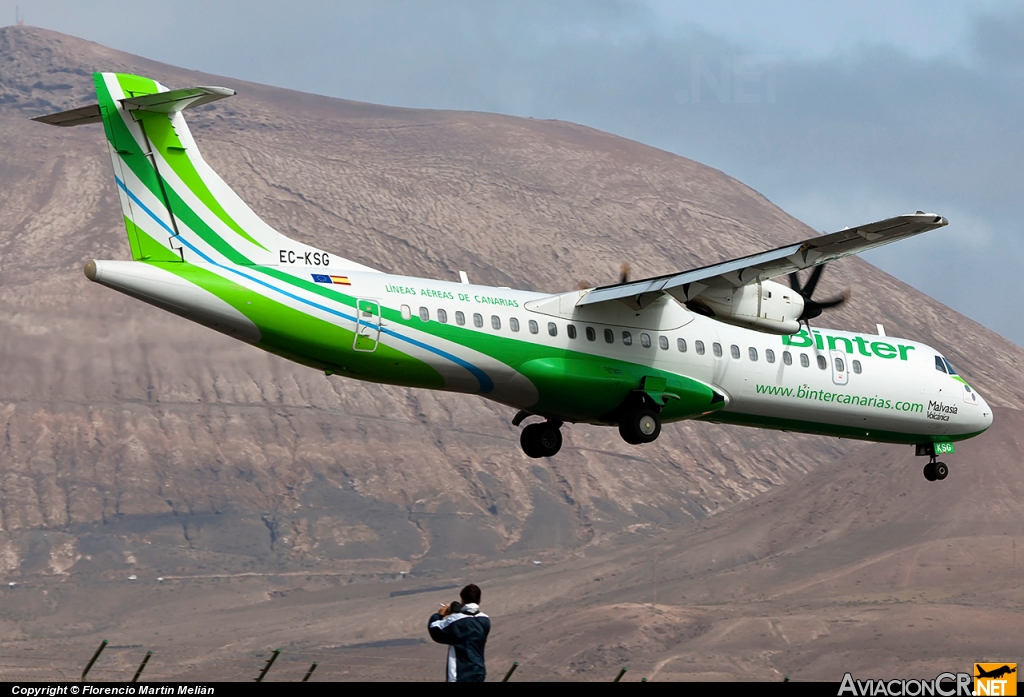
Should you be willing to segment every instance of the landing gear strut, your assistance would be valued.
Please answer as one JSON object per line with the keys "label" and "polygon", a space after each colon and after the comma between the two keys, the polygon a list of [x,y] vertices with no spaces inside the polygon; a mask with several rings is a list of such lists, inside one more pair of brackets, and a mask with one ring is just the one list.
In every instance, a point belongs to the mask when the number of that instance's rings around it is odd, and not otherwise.
{"label": "landing gear strut", "polygon": [[560,450],[562,443],[562,435],[560,430],[561,422],[544,421],[546,422],[530,424],[523,428],[521,435],[521,446],[524,452],[531,458],[552,457]]}

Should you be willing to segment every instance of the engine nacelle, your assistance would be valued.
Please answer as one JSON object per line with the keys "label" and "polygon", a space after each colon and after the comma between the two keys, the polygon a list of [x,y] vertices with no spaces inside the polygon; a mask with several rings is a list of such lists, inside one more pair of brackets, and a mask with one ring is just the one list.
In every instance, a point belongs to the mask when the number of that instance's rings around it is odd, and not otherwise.
{"label": "engine nacelle", "polygon": [[804,310],[804,298],[788,286],[772,281],[764,281],[735,288],[708,288],[686,302],[687,309],[727,323],[768,333],[784,335],[794,334],[800,330],[799,318]]}

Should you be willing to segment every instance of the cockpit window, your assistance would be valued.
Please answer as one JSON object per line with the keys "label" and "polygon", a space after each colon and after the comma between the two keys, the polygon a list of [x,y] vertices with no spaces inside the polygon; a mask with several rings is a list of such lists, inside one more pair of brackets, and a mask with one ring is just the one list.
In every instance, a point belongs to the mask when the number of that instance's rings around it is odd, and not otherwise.
{"label": "cockpit window", "polygon": [[953,367],[948,360],[943,358],[945,365],[950,375],[958,375],[957,371]]}
{"label": "cockpit window", "polygon": [[945,373],[947,372],[945,365],[944,359],[939,356],[935,356],[935,368],[939,371]]}

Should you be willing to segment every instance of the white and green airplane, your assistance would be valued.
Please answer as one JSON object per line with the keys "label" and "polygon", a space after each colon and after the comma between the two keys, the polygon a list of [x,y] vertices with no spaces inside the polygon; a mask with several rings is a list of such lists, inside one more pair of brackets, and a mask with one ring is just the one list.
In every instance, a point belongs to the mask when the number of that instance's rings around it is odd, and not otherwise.
{"label": "white and green airplane", "polygon": [[[904,215],[682,273],[553,295],[470,284],[463,273],[459,282],[391,275],[286,237],[261,220],[204,161],[184,120],[183,110],[235,94],[230,88],[204,87],[170,90],[148,77],[98,72],[94,78],[99,103],[37,119],[58,126],[103,123],[133,260],[88,260],[84,273],[91,280],[291,360],[333,374],[375,382],[476,394],[518,410],[513,425],[538,416],[522,430],[521,447],[530,458],[549,457],[559,452],[565,422],[615,426],[630,445],[654,442],[665,423],[689,419],[911,445],[930,460],[923,473],[930,480],[945,479],[949,470],[936,456],[953,452],[953,443],[982,433],[992,424],[992,410],[938,351],[922,343],[890,337],[811,328],[807,322],[844,299],[811,299],[826,263],[948,224],[935,214]],[[796,272],[811,268],[810,279],[801,285]],[[771,280],[788,274],[789,286]]]}

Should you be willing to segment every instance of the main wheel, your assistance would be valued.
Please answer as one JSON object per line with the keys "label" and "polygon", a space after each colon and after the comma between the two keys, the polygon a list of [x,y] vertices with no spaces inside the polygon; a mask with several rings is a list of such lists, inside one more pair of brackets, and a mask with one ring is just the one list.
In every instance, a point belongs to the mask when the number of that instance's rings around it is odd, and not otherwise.
{"label": "main wheel", "polygon": [[935,478],[938,480],[943,480],[947,477],[949,472],[948,467],[945,463],[939,462],[934,463],[934,468]]}
{"label": "main wheel", "polygon": [[635,445],[640,444],[641,441],[637,440],[635,435],[631,429],[628,421],[624,419],[624,420],[620,422],[618,427],[620,435],[625,442],[631,445]]}
{"label": "main wheel", "polygon": [[929,481],[936,481],[938,478],[936,470],[936,463],[932,463],[930,462],[924,466],[923,473],[925,478]]}
{"label": "main wheel", "polygon": [[629,444],[639,444],[653,442],[660,435],[661,427],[660,419],[657,413],[650,409],[641,409],[627,415],[619,424],[620,435]]}
{"label": "main wheel", "polygon": [[559,427],[549,422],[526,425],[521,434],[521,445],[525,454],[532,458],[550,457],[554,455],[560,450],[562,443],[562,436]]}

